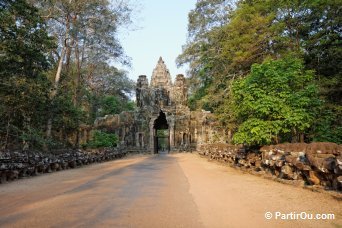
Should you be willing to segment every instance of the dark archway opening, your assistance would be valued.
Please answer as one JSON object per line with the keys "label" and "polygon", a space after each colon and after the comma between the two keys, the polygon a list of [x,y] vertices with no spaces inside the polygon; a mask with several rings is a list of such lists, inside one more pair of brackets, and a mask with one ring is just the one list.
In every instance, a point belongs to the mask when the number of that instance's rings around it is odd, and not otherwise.
{"label": "dark archway opening", "polygon": [[165,113],[161,111],[160,112],[158,118],[155,120],[154,125],[154,153],[158,153],[162,151],[169,152],[170,148],[169,135],[169,126],[167,122]]}

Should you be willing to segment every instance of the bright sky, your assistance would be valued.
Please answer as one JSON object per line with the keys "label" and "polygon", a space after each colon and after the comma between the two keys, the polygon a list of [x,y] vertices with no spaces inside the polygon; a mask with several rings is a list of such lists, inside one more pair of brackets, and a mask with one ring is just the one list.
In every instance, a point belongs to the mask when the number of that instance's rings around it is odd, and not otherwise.
{"label": "bright sky", "polygon": [[147,75],[149,80],[160,56],[162,57],[170,72],[173,80],[177,74],[185,74],[186,68],[181,68],[177,69],[175,62],[176,58],[182,51],[181,47],[185,44],[186,40],[188,19],[187,17],[190,10],[195,8],[196,0],[142,0],[138,2],[141,4],[141,11],[137,14],[138,21],[134,21],[135,25],[139,27],[139,29],[135,31],[125,32],[119,37],[127,55],[132,58],[132,69],[127,69],[129,73],[129,77],[135,81],[136,81],[139,75]]}

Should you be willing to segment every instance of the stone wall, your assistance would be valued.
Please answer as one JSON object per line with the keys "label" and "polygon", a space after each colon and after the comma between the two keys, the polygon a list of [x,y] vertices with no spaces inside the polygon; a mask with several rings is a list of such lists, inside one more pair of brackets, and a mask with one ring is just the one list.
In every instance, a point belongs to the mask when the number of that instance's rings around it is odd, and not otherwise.
{"label": "stone wall", "polygon": [[0,184],[22,178],[39,175],[44,173],[48,173],[75,168],[90,164],[117,159],[126,155],[126,151],[122,151],[117,149],[104,149],[98,150],[91,150],[87,151],[81,150],[62,150],[49,153],[43,153],[36,151],[0,151]]}
{"label": "stone wall", "polygon": [[207,157],[210,159],[215,160],[255,172],[272,175],[280,179],[284,179],[294,181],[301,181],[308,185],[322,186],[327,189],[332,189],[342,191],[342,145],[338,145],[334,143],[317,142],[308,144],[302,143],[296,143],[292,144],[288,143],[262,147],[258,150],[252,150],[239,145],[233,145],[221,143],[211,144],[204,144],[198,148],[199,154]]}

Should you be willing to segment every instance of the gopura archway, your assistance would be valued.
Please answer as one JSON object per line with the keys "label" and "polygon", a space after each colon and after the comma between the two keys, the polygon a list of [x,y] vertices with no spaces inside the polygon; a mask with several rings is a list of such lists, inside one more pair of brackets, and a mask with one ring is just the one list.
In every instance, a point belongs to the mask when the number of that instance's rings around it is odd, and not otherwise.
{"label": "gopura archway", "polygon": [[[178,74],[173,82],[171,76],[162,58],[160,58],[152,73],[150,84],[147,75],[140,75],[137,82],[136,89],[136,96],[137,110],[130,112],[125,112],[115,115],[109,115],[105,117],[96,119],[95,124],[95,129],[101,129],[106,128],[110,131],[114,131],[119,136],[120,148],[126,148],[131,151],[136,151],[156,153],[160,150],[164,150],[170,152],[192,150],[198,145],[213,141],[217,142],[217,134],[212,134],[216,131],[218,124],[214,124],[215,121],[210,112],[202,111],[191,111],[187,104],[188,89],[184,75]],[[226,137],[223,133],[219,141],[224,141]]]}
{"label": "gopura archway", "polygon": [[165,113],[162,111],[161,110],[158,117],[154,122],[153,126],[154,144],[154,153],[158,153],[162,151],[169,152],[170,150],[170,142],[169,125],[167,121]]}

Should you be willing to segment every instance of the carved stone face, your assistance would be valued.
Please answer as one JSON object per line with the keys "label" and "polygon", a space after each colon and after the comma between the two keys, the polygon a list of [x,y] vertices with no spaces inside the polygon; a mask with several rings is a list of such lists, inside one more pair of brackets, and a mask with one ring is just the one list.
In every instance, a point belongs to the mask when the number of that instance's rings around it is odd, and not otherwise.
{"label": "carved stone face", "polygon": [[140,75],[137,81],[137,85],[138,89],[140,86],[140,88],[144,87],[148,87],[148,80],[146,76],[147,75]]}
{"label": "carved stone face", "polygon": [[176,86],[180,87],[185,85],[185,80],[184,75],[180,74],[179,73],[176,77],[176,79],[175,86]]}
{"label": "carved stone face", "polygon": [[163,87],[163,88],[172,86],[171,85],[171,77],[170,73],[161,57],[160,58],[154,70],[153,71],[151,81],[151,87]]}

